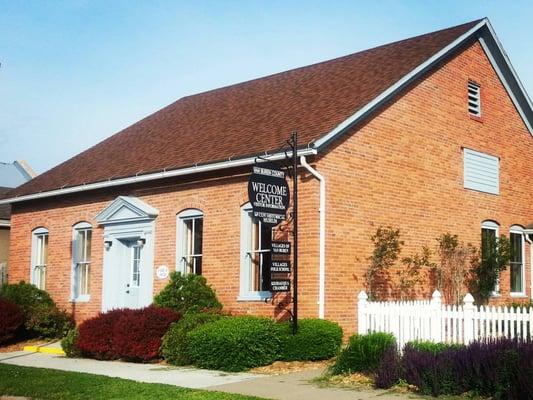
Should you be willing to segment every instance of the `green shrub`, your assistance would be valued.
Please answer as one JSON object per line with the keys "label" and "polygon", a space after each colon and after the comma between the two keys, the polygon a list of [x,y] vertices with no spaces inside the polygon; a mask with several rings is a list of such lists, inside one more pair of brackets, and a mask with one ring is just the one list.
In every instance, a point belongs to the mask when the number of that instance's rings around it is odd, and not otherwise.
{"label": "green shrub", "polygon": [[76,346],[76,341],[78,337],[79,333],[77,327],[69,330],[65,337],[61,341],[61,346],[67,357],[72,358],[78,358],[82,356],[80,350]]}
{"label": "green shrub", "polygon": [[234,372],[246,370],[255,367],[270,364],[277,359],[279,351],[280,341],[275,323],[269,319],[249,316],[224,318],[201,326],[188,333],[188,353],[194,364],[200,368],[213,369]]}
{"label": "green shrub", "polygon": [[407,343],[415,350],[420,351],[428,352],[435,355],[451,349],[458,349],[464,346],[460,344],[444,343],[441,342],[437,343],[429,341],[412,341]]}
{"label": "green shrub", "polygon": [[74,326],[74,323],[71,315],[64,311],[59,309],[55,306],[51,307],[43,306],[36,306],[29,318],[26,321],[26,328],[41,337],[48,338],[60,338],[66,335],[70,329]]}
{"label": "green shrub", "polygon": [[74,324],[71,315],[64,311],[59,310],[50,296],[46,291],[42,290],[31,284],[21,282],[17,284],[8,284],[0,286],[0,297],[3,297],[20,306],[24,315],[24,328],[29,334],[47,338],[63,337]]}
{"label": "green shrub", "polygon": [[173,309],[181,315],[185,315],[188,312],[199,312],[208,309],[218,310],[222,308],[221,304],[218,300],[214,291],[206,282],[206,280],[203,276],[192,274],[188,274],[184,275],[179,272],[173,272],[170,276],[170,281],[167,285],[154,299],[154,304],[164,307]]}
{"label": "green shrub", "polygon": [[342,374],[360,372],[375,372],[379,366],[380,361],[385,353],[392,347],[396,347],[394,336],[390,334],[377,332],[364,335],[355,335],[349,338],[348,346],[341,351],[332,369],[332,374]]}
{"label": "green shrub", "polygon": [[342,329],[337,323],[329,321],[317,319],[303,319],[298,321],[298,330],[296,335],[292,335],[292,324],[288,323],[280,323],[278,327],[280,334],[281,341],[280,350],[280,360],[289,361],[308,361],[329,359],[337,355],[342,343],[343,333]]}
{"label": "green shrub", "polygon": [[222,318],[222,314],[212,313],[188,313],[180,320],[172,324],[167,332],[163,337],[160,351],[162,356],[168,363],[179,366],[193,364],[187,352],[188,341],[187,336],[189,332],[206,323],[212,322]]}
{"label": "green shrub", "polygon": [[40,305],[52,307],[55,305],[54,302],[50,296],[46,291],[39,289],[35,286],[22,281],[17,284],[5,284],[0,287],[0,296],[7,299],[21,307],[25,316],[29,315],[36,306]]}

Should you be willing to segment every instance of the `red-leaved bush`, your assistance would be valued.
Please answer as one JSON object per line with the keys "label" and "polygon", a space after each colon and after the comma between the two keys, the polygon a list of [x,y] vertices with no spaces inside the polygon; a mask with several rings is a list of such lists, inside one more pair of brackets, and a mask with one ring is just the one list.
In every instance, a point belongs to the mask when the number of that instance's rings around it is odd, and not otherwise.
{"label": "red-leaved bush", "polygon": [[179,315],[171,309],[154,306],[150,306],[142,309],[118,309],[107,312],[85,321],[79,327],[79,335],[76,342],[76,346],[84,356],[97,359],[106,360],[120,359],[137,362],[147,362],[158,358],[161,339],[168,329],[171,323],[179,320]]}
{"label": "red-leaved bush", "polygon": [[0,297],[0,344],[8,340],[13,338],[17,332],[22,326],[24,322],[24,318],[22,310],[18,305]]}

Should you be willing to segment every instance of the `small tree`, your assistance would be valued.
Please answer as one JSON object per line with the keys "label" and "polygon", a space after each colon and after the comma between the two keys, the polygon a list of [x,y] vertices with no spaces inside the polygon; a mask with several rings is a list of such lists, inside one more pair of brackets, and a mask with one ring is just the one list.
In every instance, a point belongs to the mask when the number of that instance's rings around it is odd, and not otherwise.
{"label": "small tree", "polygon": [[473,265],[470,282],[470,289],[478,302],[482,303],[486,303],[494,291],[497,286],[500,273],[505,270],[510,260],[511,247],[509,239],[503,235],[498,238],[494,235],[488,235],[482,238],[481,252],[477,252],[476,256],[473,260]]}
{"label": "small tree", "polygon": [[371,300],[375,300],[386,297],[388,291],[389,281],[389,270],[394,264],[398,258],[400,252],[404,242],[400,240],[400,230],[390,227],[379,227],[371,239],[374,245],[374,249],[372,255],[368,259],[370,263],[366,275],[366,279],[368,295]]}
{"label": "small tree", "polygon": [[470,245],[466,245],[459,241],[458,236],[446,232],[436,239],[438,243],[439,264],[435,264],[434,271],[437,289],[442,292],[447,302],[451,302],[457,305],[462,299],[464,294],[465,284],[469,269],[469,264],[477,250]]}
{"label": "small tree", "polygon": [[422,246],[422,254],[416,254],[411,257],[405,257],[401,260],[405,267],[397,271],[398,279],[397,291],[401,300],[411,299],[415,299],[417,295],[417,287],[422,281],[421,273],[425,268],[429,271],[435,269],[436,265],[430,261],[431,255],[431,250],[426,246]]}

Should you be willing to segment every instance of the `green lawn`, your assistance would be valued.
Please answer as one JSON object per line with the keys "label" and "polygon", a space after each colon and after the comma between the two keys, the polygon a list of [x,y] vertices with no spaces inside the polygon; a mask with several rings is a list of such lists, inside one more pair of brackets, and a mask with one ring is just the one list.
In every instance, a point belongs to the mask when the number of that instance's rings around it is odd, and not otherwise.
{"label": "green lawn", "polygon": [[124,379],[81,373],[0,364],[0,395],[26,396],[32,398],[45,400],[50,399],[166,399],[193,400],[246,400],[259,399],[254,397],[177,387],[171,385],[142,383]]}

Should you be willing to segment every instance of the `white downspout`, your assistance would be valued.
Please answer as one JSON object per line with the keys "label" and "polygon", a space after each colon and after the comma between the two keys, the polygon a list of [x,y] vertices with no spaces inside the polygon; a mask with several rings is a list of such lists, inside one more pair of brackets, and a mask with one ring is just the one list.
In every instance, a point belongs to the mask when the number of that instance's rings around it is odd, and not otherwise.
{"label": "white downspout", "polygon": [[302,166],[316,178],[317,178],[320,184],[319,195],[319,298],[318,302],[319,308],[319,318],[324,320],[325,314],[325,249],[326,209],[325,205],[326,195],[326,184],[324,176],[310,166],[307,162],[305,156],[300,156],[300,162]]}
{"label": "white downspout", "polygon": [[530,298],[533,299],[533,242],[530,237],[529,235],[533,235],[533,231],[527,230],[525,231],[524,232],[524,236],[525,240],[529,243],[530,247],[530,275],[531,285],[530,294]]}

